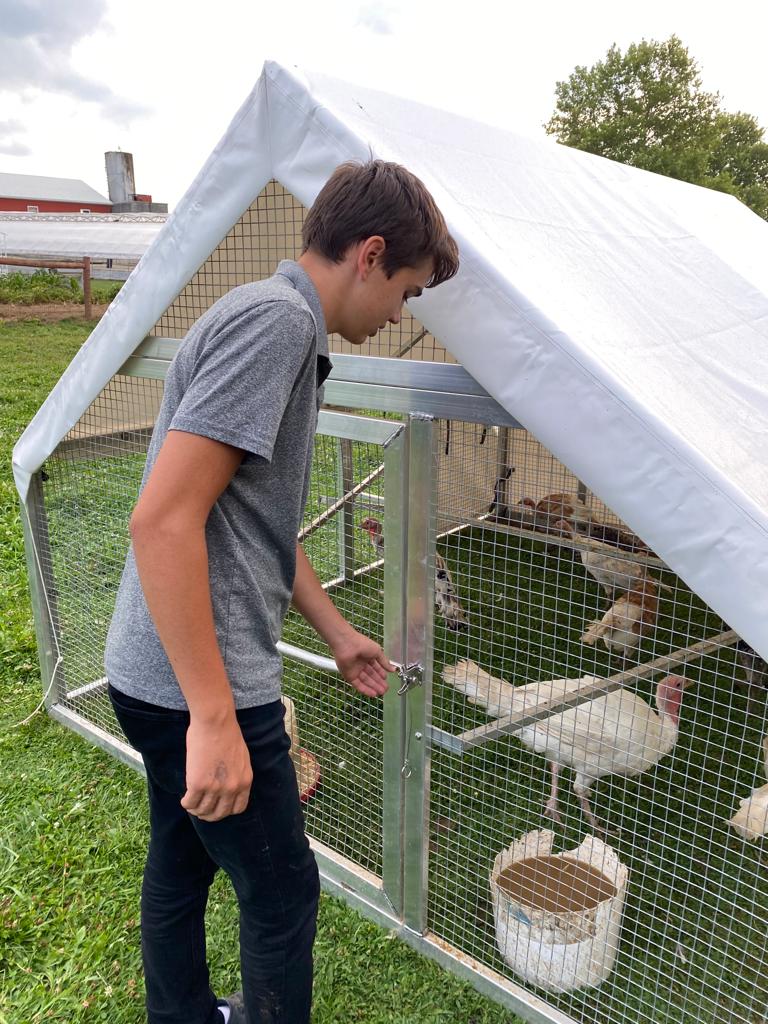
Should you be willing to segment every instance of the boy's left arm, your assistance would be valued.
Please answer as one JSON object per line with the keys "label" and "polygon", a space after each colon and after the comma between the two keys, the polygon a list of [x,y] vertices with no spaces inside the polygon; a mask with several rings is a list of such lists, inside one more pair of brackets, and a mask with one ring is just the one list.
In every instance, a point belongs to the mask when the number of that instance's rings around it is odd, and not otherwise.
{"label": "boy's left arm", "polygon": [[378,643],[358,631],[342,616],[324,590],[300,544],[297,544],[296,569],[292,601],[294,607],[328,644],[338,667],[347,682],[364,695],[374,697],[383,695],[388,690],[386,674],[395,670]]}

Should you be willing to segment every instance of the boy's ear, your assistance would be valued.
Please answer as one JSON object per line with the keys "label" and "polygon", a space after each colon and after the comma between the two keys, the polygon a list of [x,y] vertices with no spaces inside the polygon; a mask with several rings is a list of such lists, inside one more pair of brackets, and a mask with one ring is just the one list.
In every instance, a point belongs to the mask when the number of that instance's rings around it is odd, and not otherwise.
{"label": "boy's ear", "polygon": [[382,236],[375,235],[370,237],[359,243],[357,263],[358,271],[364,280],[375,268],[379,263],[387,246]]}

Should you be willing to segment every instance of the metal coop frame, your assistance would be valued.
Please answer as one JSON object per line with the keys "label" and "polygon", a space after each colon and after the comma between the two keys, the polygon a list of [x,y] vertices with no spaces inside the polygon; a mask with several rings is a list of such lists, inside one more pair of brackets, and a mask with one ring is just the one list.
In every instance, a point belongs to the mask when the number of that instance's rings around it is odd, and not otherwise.
{"label": "metal coop frame", "polygon": [[[332,338],[333,366],[319,420],[312,484],[301,540],[333,600],[353,623],[378,638],[401,670],[382,703],[368,701],[341,685],[329,653],[296,614],[290,612],[282,644],[286,691],[294,700],[302,744],[320,763],[321,785],[306,805],[307,827],[326,888],[529,1021],[563,1024],[757,1024],[768,1019],[764,937],[768,920],[762,840],[766,829],[764,662],[563,464],[477,384],[420,323],[408,316],[355,355]],[[127,526],[169,363],[189,325],[227,288],[270,273],[278,259],[296,254],[304,207],[273,181],[239,220],[33,478],[23,517],[46,704],[51,716],[138,768],[141,759],[124,741],[110,710],[101,664],[105,635],[128,542]],[[643,612],[637,636],[629,625],[590,640],[590,625],[622,610]],[[549,761],[561,788],[559,820],[546,819]],[[658,681],[677,672],[687,683],[673,700]],[[586,793],[562,791],[592,770]],[[372,530],[383,527],[385,557]]]}

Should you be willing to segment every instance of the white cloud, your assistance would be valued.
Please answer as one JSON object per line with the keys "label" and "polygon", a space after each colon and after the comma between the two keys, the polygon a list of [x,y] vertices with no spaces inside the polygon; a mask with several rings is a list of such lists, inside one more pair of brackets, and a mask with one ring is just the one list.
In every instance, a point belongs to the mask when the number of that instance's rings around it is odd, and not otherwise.
{"label": "white cloud", "polygon": [[32,152],[30,147],[19,141],[14,137],[24,132],[24,125],[20,120],[14,119],[9,119],[4,121],[0,121],[0,154],[11,156],[26,156]]}
{"label": "white cloud", "polygon": [[372,2],[362,4],[359,9],[356,24],[364,27],[379,35],[392,35],[395,30],[395,19],[398,12],[396,8],[372,0]]}
{"label": "white cloud", "polygon": [[43,0],[0,0],[0,91],[30,97],[42,92],[68,96],[77,101],[95,104],[108,117],[123,124],[148,112],[146,106],[114,93],[106,83],[82,72],[73,65],[72,49],[79,40],[93,32],[104,22],[107,12],[107,0],[78,0],[78,4],[52,3]]}
{"label": "white cloud", "polygon": [[0,154],[8,156],[26,156],[32,153],[32,149],[27,145],[17,141],[5,141],[0,138]]}

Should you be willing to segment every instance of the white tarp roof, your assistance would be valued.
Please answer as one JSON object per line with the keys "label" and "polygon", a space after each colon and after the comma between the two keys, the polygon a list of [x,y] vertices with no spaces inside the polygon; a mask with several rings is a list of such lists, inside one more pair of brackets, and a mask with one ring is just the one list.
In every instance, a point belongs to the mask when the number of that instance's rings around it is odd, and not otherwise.
{"label": "white tarp roof", "polygon": [[155,219],[141,219],[131,220],[129,215],[119,217],[110,215],[61,219],[38,214],[17,218],[0,215],[0,255],[6,254],[25,257],[48,256],[66,259],[80,259],[85,256],[96,258],[138,260],[157,236],[166,218],[160,215]]}
{"label": "white tarp roof", "polygon": [[407,164],[430,187],[460,246],[462,266],[456,278],[410,303],[413,312],[487,390],[630,525],[682,578],[763,656],[768,652],[768,225],[731,197],[627,167],[544,140],[537,141],[388,95],[268,63],[249,97],[158,237],[14,449],[14,473],[22,497],[33,474],[272,176],[308,206],[338,162],[375,155]]}
{"label": "white tarp roof", "polygon": [[7,198],[67,202],[89,204],[111,205],[111,200],[102,195],[82,180],[56,177],[0,172],[0,196]]}

